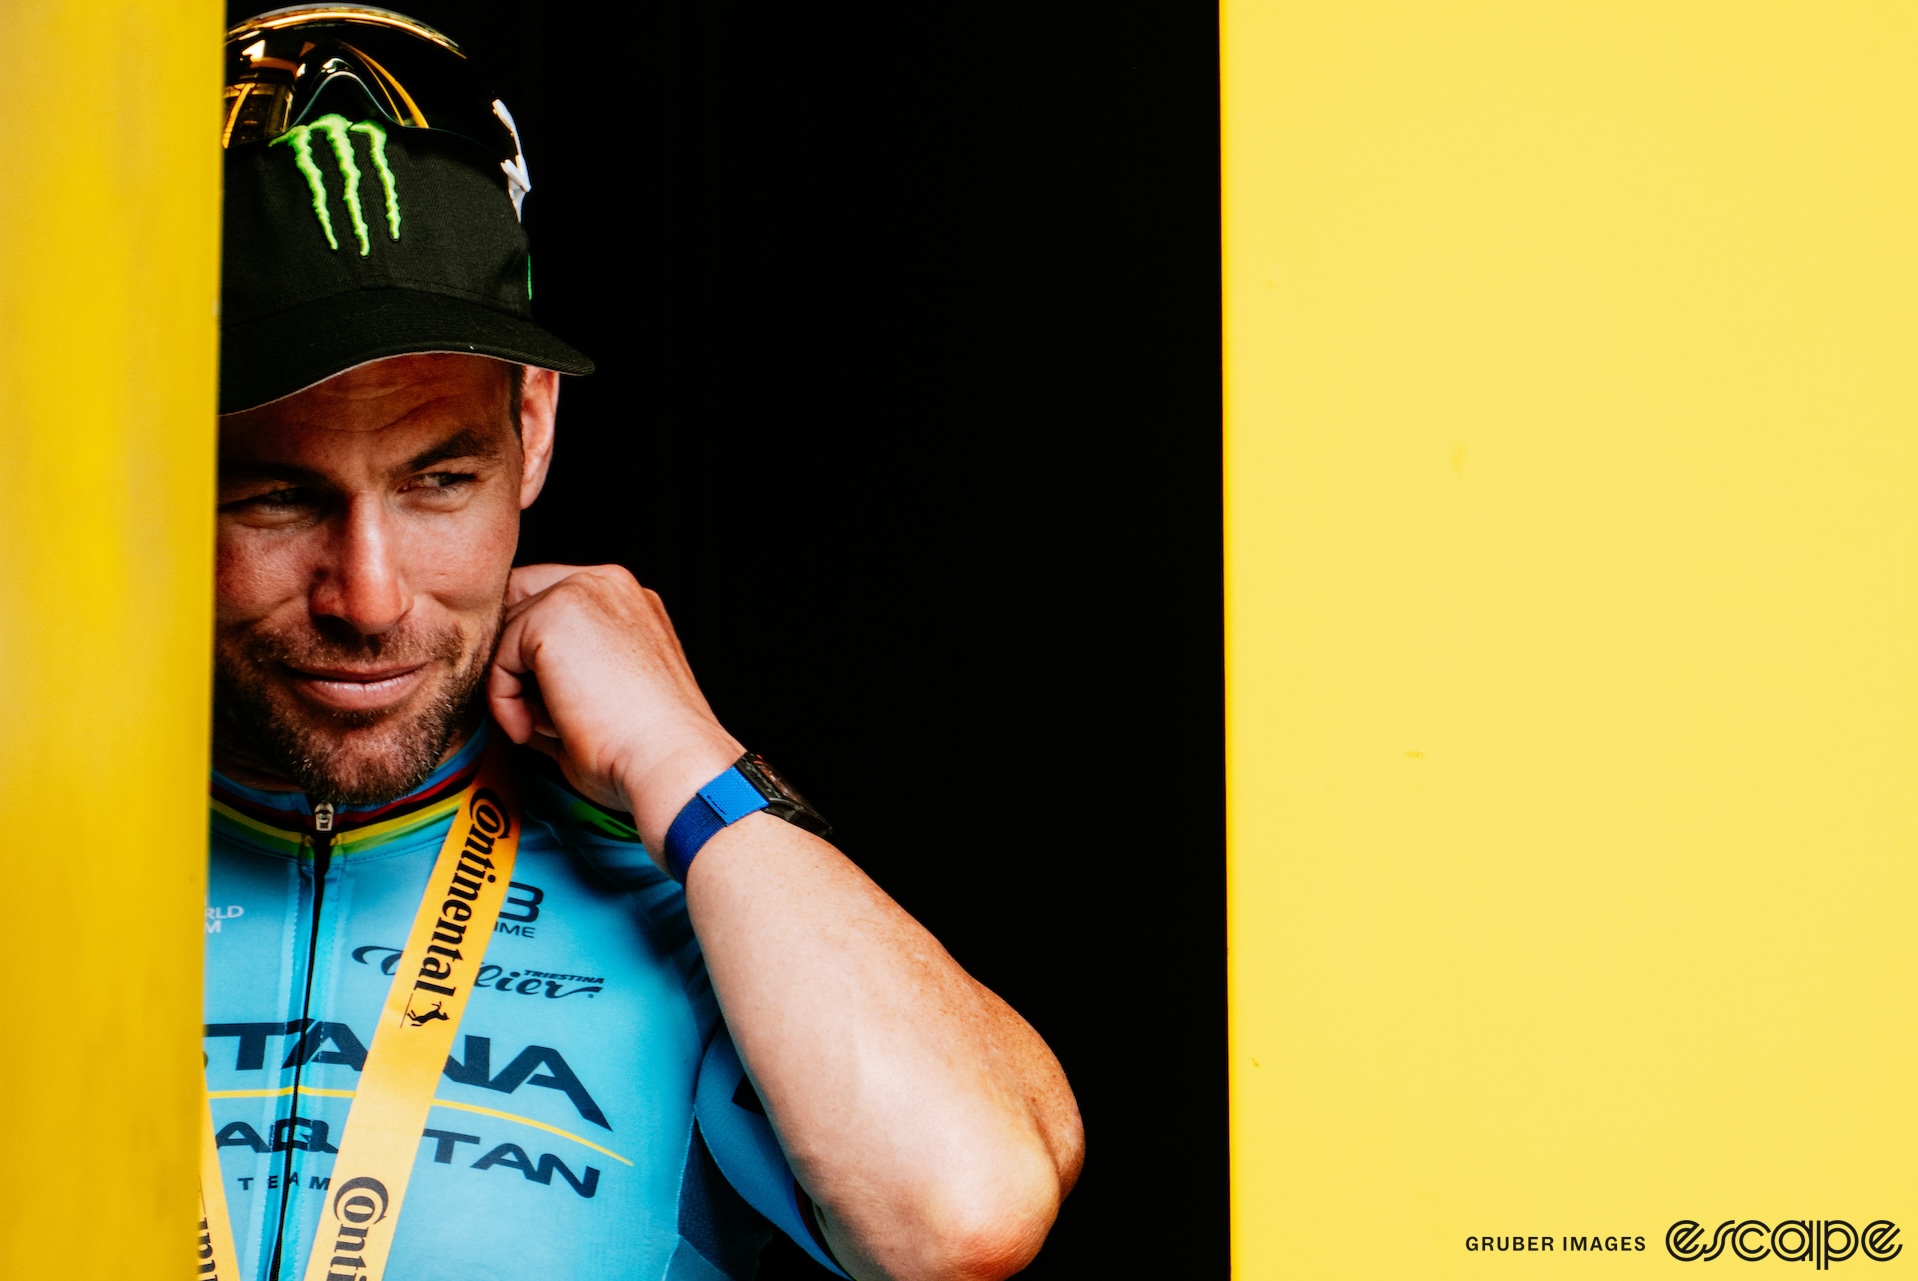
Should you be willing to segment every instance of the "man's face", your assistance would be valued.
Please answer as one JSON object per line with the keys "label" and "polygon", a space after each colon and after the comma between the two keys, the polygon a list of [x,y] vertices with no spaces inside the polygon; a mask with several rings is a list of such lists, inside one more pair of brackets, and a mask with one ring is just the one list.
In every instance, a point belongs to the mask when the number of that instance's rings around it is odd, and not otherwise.
{"label": "man's face", "polygon": [[419,355],[371,362],[273,404],[221,418],[216,587],[216,754],[224,766],[291,781],[316,799],[365,804],[399,795],[425,778],[471,725],[496,642],[522,507],[537,494],[549,455],[555,375],[529,371],[524,444],[512,428],[509,396],[518,396],[512,367],[475,355]]}

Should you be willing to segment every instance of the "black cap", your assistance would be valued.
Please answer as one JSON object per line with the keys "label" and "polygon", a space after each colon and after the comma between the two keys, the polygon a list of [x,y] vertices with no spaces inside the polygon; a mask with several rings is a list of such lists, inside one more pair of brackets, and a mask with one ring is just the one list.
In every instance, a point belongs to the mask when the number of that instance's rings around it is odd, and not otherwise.
{"label": "black cap", "polygon": [[576,374],[592,373],[593,362],[532,322],[529,248],[501,166],[485,149],[455,134],[396,125],[369,109],[354,119],[333,110],[272,139],[234,145],[226,151],[219,413],[232,413],[278,399],[367,361],[411,352],[469,352]]}

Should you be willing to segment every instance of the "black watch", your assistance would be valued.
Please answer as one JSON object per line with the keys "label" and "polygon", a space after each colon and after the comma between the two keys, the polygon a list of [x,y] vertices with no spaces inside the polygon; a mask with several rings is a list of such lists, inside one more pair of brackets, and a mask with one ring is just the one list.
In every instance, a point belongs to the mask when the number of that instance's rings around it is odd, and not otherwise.
{"label": "black watch", "polygon": [[668,872],[683,884],[692,859],[713,835],[748,815],[762,810],[823,838],[831,832],[830,824],[764,759],[749,751],[730,767],[697,791],[666,830],[663,853]]}
{"label": "black watch", "polygon": [[830,823],[768,762],[756,753],[748,751],[733,766],[765,799],[767,812],[823,838],[829,836],[832,830]]}

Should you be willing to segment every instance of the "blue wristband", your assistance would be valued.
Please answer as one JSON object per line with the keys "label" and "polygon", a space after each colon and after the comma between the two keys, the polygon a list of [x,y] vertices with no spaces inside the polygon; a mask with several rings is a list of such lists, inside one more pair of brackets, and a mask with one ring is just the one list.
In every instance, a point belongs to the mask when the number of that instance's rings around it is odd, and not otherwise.
{"label": "blue wristband", "polygon": [[704,785],[682,809],[668,828],[664,842],[664,856],[670,874],[683,885],[693,859],[713,835],[747,815],[767,808],[770,802],[735,765]]}

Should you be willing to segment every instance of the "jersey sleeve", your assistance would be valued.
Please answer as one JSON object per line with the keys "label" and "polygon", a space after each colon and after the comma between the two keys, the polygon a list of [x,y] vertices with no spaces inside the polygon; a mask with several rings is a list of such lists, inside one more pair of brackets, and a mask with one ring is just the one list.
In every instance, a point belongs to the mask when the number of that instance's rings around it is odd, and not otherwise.
{"label": "jersey sleeve", "polygon": [[819,1233],[803,1192],[799,1189],[760,1100],[744,1069],[724,1023],[720,1024],[705,1054],[698,1075],[695,1109],[698,1124],[716,1164],[731,1185],[755,1209],[834,1276],[847,1277],[831,1255]]}

